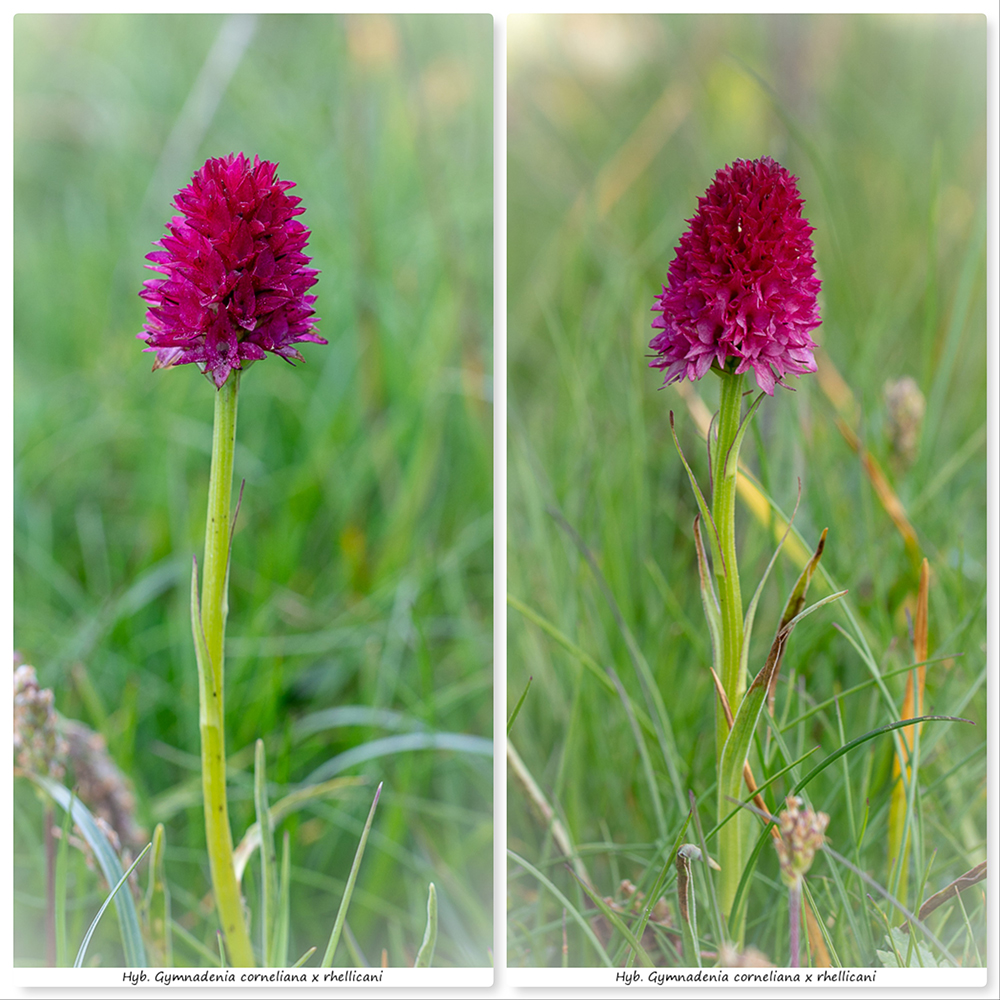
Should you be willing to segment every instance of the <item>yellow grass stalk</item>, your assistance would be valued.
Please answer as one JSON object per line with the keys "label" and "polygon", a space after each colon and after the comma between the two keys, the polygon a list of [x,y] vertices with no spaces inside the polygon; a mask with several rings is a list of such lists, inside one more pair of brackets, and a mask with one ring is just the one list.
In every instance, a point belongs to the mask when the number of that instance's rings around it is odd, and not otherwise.
{"label": "yellow grass stalk", "polygon": [[851,390],[827,355],[821,351],[816,351],[817,379],[821,389],[837,411],[836,426],[851,448],[857,453],[877,497],[902,537],[907,551],[914,563],[920,558],[919,545],[916,534],[903,505],[878,462],[863,445],[855,431],[858,421],[858,407]]}
{"label": "yellow grass stalk", "polygon": [[[896,897],[905,901],[907,888],[909,833],[903,834],[906,826],[907,800],[906,786],[910,783],[912,773],[909,760],[912,756],[916,732],[920,729],[919,725],[902,729],[902,737],[906,750],[905,761],[897,754],[893,766],[893,784],[889,815],[889,850],[890,872],[898,871]],[[925,664],[928,654],[928,621],[929,565],[926,557],[922,562],[914,628],[914,664]],[[916,692],[914,692],[913,673],[908,674],[900,719],[912,718],[923,714],[926,665],[916,666]],[[906,783],[901,779],[904,766],[907,774]]]}

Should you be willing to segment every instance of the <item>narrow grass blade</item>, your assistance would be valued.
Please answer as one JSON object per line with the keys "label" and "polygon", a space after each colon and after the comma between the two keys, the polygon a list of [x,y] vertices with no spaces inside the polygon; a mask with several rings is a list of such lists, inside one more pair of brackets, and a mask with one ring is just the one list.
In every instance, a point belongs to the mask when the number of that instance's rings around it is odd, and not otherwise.
{"label": "narrow grass blade", "polygon": [[[574,643],[550,622],[531,608],[509,593],[507,599],[508,604],[540,628],[560,645],[598,680],[608,693],[617,694],[616,688],[607,673],[596,660]],[[632,707],[637,719],[647,733],[655,737],[656,730],[648,714],[639,706],[633,702]]]}
{"label": "narrow grass blade", "polygon": [[670,866],[681,846],[691,818],[690,810],[686,816],[669,853],[667,854],[666,861],[647,897],[647,902],[643,910],[641,919],[635,930],[636,936],[641,940],[647,924],[665,883]]}
{"label": "narrow grass blade", "polygon": [[675,430],[673,410],[669,412],[669,420],[671,431],[677,452],[686,471],[694,493],[701,516],[709,529],[709,538],[713,561],[717,562],[725,575],[725,565],[721,550],[718,531],[708,505],[701,491],[696,478],[682,450]]}
{"label": "narrow grass blade", "polygon": [[655,965],[633,932],[627,925],[618,913],[611,908],[599,894],[580,880],[568,865],[566,868],[576,878],[586,893],[608,922],[621,933],[643,965],[650,968]]}
{"label": "narrow grass blade", "polygon": [[[963,891],[986,878],[988,862],[984,861],[979,864],[954,880],[941,890],[926,899],[920,908],[918,916],[922,920],[948,900],[959,895]],[[900,929],[906,929],[905,921]]]}
{"label": "narrow grass blade", "polygon": [[803,879],[803,893],[802,904],[806,921],[807,939],[810,955],[810,966],[818,968],[830,968],[832,964],[830,956],[826,943],[826,936],[816,910],[815,902],[808,890],[808,883]]}
{"label": "narrow grass blade", "polygon": [[350,955],[352,961],[355,968],[366,968],[371,966],[364,954],[350,926],[350,922],[345,919],[343,930],[343,939]]}
{"label": "narrow grass blade", "polygon": [[286,829],[283,834],[283,846],[277,904],[277,908],[272,949],[272,956],[275,967],[282,968],[287,966],[290,931],[290,834]]}
{"label": "narrow grass blade", "polygon": [[[906,751],[906,760],[898,752],[893,759],[893,784],[890,803],[888,827],[889,864],[895,868],[894,889],[901,898],[907,898],[910,845],[909,828],[912,821],[914,790],[917,774],[914,765],[914,736],[919,730],[904,730],[903,741]],[[928,633],[929,564],[926,558],[922,562],[913,634],[914,663],[922,663],[927,659]],[[907,678],[901,717],[906,718],[923,713],[926,665],[914,669]]]}
{"label": "narrow grass blade", "polygon": [[[341,777],[317,784],[310,784],[293,792],[281,799],[270,808],[272,828],[288,815],[304,807],[313,800],[338,793],[365,783],[364,777]],[[261,846],[260,825],[255,821],[247,830],[234,853],[234,865],[237,881],[241,881],[247,864],[254,851]]]}
{"label": "narrow grass blade", "polygon": [[719,794],[725,798],[738,799],[744,764],[772,677],[778,668],[782,651],[793,628],[802,619],[825,605],[842,596],[844,591],[828,596],[793,617],[778,631],[764,666],[757,675],[747,691],[736,713],[731,730],[724,746],[719,769]]}
{"label": "narrow grass blade", "polygon": [[552,893],[562,906],[581,928],[595,949],[605,967],[612,968],[613,964],[606,951],[587,921],[567,897],[539,870],[526,860],[508,848],[507,853],[508,857],[523,868]]}
{"label": "narrow grass blade", "polygon": [[690,968],[701,968],[700,953],[698,941],[695,892],[691,872],[691,857],[701,858],[701,850],[694,845],[685,844],[676,854],[678,904],[683,938],[683,951],[685,965]]}
{"label": "narrow grass blade", "polygon": [[[748,754],[771,681],[779,666],[782,652],[789,636],[798,621],[843,595],[838,593],[823,599],[797,615],[778,630],[764,666],[753,680],[738,708],[720,756],[718,776],[718,816],[723,817],[726,800],[738,800]],[[739,824],[724,822],[719,835],[719,855],[723,870],[721,880],[722,909],[727,921],[734,915],[734,901],[746,869],[741,857]],[[740,920],[729,925],[736,928],[743,927]],[[736,933],[739,942],[743,933]]]}
{"label": "narrow grass blade", "polygon": [[[557,508],[549,507],[548,511],[571,539],[590,569],[614,618],[627,650],[653,720],[659,746],[679,808],[685,810],[684,792],[677,767],[679,755],[669,716],[660,690],[647,661],[624,618],[613,593],[594,555],[582,537]],[[660,835],[666,837],[665,829],[661,828]]]}
{"label": "narrow grass blade", "polygon": [[654,810],[659,835],[665,838],[667,829],[665,814],[651,757],[634,713],[631,708],[631,703],[623,684],[614,668],[608,667],[609,672],[627,716],[635,744],[640,756],[649,793],[650,801]]}
{"label": "narrow grass blade", "polygon": [[305,964],[317,950],[317,946],[313,946],[306,951],[291,967],[294,968],[299,968]]}
{"label": "narrow grass blade", "polygon": [[171,937],[183,943],[202,958],[203,962],[217,964],[219,956],[217,952],[213,952],[176,920],[171,919]]}
{"label": "narrow grass blade", "polygon": [[155,827],[152,843],[152,852],[150,860],[148,888],[144,902],[146,938],[152,965],[159,968],[168,968],[173,966],[170,908],[170,896],[165,874],[165,826],[161,823]]}
{"label": "narrow grass blade", "polygon": [[526,698],[532,682],[533,677],[529,677],[528,681],[524,689],[507,722],[506,732],[509,736],[512,727],[519,713]]}
{"label": "narrow grass blade", "polygon": [[381,781],[378,787],[362,833],[331,935],[321,964],[321,968],[331,968],[343,926],[370,830],[383,785]]}
{"label": "narrow grass blade", "polygon": [[[728,941],[725,923],[719,904],[715,886],[711,876],[706,874],[706,881],[709,891],[709,899],[711,906],[711,911],[716,927],[717,940],[720,946]],[[690,807],[703,857],[708,858],[707,844],[697,808],[697,801],[693,791],[689,791]]]}
{"label": "narrow grass blade", "polygon": [[729,478],[736,475],[738,471],[738,458],[743,440],[754,415],[765,397],[765,393],[761,392],[748,408],[742,420],[725,458],[724,477]]}
{"label": "narrow grass blade", "polygon": [[915,718],[903,720],[880,727],[867,733],[836,750],[822,761],[796,784],[791,794],[796,794],[807,785],[820,773],[842,756],[858,746],[880,735],[910,726],[932,721],[944,721],[959,722],[974,725],[972,721],[964,718],[948,716],[924,716]]}
{"label": "narrow grass blade", "polygon": [[722,626],[720,609],[712,575],[709,568],[700,532],[700,516],[696,516],[693,525],[693,533],[697,557],[699,576],[699,583],[703,607],[711,638],[713,665],[721,671],[722,641]]}
{"label": "narrow grass blade", "polygon": [[741,671],[746,675],[749,656],[750,643],[757,607],[765,585],[791,531],[801,497],[801,482],[799,482],[799,488],[795,506],[784,533],[778,543],[751,599],[748,606],[744,621],[744,636],[741,651]]}
{"label": "narrow grass blade", "polygon": [[65,810],[60,842],[57,854],[55,870],[55,925],[56,965],[60,968],[66,967],[68,961],[66,915],[66,891],[68,860],[69,837],[71,825],[73,794],[70,808]]}
{"label": "narrow grass blade", "polygon": [[[779,630],[783,628],[801,612],[805,602],[807,590],[824,551],[828,529],[824,528],[812,557],[802,571],[785,606],[779,626]],[[780,673],[782,654],[779,658],[776,670],[772,676],[768,692],[768,705],[770,713],[774,716],[774,706],[778,677]]]}
{"label": "narrow grass blade", "polygon": [[507,740],[507,758],[509,766],[525,791],[529,800],[539,814],[546,829],[565,856],[569,858],[580,878],[588,884],[592,884],[585,865],[578,852],[568,831],[561,822],[539,786],[518,753],[512,741]]}
{"label": "narrow grass blade", "polygon": [[[916,914],[912,913],[904,904],[867,874],[837,852],[827,844],[822,851],[827,854],[846,867],[864,882],[875,890],[888,902],[897,908],[906,917],[910,924],[919,928],[925,935],[941,952],[953,966],[958,967],[959,963],[949,950]],[[880,916],[885,920],[885,916],[879,909],[875,907]],[[887,929],[891,932],[891,928],[886,921]]]}
{"label": "narrow grass blade", "polygon": [[[29,774],[30,779],[63,808],[72,812],[73,820],[92,849],[108,885],[116,885],[122,879],[122,869],[118,857],[88,809],[67,788],[48,776]],[[137,913],[130,893],[114,894],[126,965],[132,968],[146,967],[148,963]]]}
{"label": "narrow grass blade", "polygon": [[394,756],[400,753],[424,750],[443,750],[490,758],[493,756],[493,741],[487,738],[461,733],[437,732],[418,732],[381,738],[354,747],[332,758],[314,770],[307,778],[307,783],[312,784],[326,780],[357,764],[382,757]]}
{"label": "narrow grass blade", "polygon": [[[743,769],[744,781],[748,790],[753,796],[753,801],[761,811],[766,812],[766,805],[762,796],[759,792],[755,777],[748,760],[745,759]],[[732,730],[733,716],[723,684],[716,671],[712,669],[711,671],[717,694],[724,713],[728,728]],[[775,837],[779,836],[776,829],[772,828]]]}
{"label": "narrow grass blade", "polygon": [[261,840],[261,934],[264,965],[269,968],[276,966],[272,954],[275,920],[275,907],[277,899],[277,883],[276,856],[266,784],[266,773],[265,750],[263,740],[258,738],[255,748],[254,796],[257,819]]}
{"label": "narrow grass blade", "polygon": [[415,960],[414,968],[423,968],[430,967],[433,960],[437,937],[438,923],[437,900],[436,889],[434,883],[430,882],[428,888],[427,917],[427,923],[422,943]]}
{"label": "narrow grass blade", "polygon": [[105,911],[127,880],[131,873],[152,847],[151,843],[146,846],[135,860],[123,874],[102,905],[87,931],[82,942],[73,967],[81,968],[91,939]]}

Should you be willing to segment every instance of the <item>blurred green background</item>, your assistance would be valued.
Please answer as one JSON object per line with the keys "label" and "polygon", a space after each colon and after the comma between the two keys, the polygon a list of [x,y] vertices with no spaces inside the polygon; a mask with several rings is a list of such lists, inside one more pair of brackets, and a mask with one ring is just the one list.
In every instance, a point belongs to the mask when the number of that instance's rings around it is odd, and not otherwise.
{"label": "blurred green background", "polygon": [[[508,594],[508,705],[534,680],[510,736],[520,760],[561,823],[598,892],[628,907],[623,878],[647,892],[684,820],[686,789],[698,794],[703,825],[714,823],[713,693],[691,528],[697,507],[668,430],[671,409],[687,456],[707,491],[705,448],[684,397],[647,366],[653,305],[682,232],[718,168],[738,158],[774,157],[797,176],[814,236],[822,292],[821,375],[797,379],[762,405],[742,457],[782,510],[791,512],[801,480],[797,528],[810,549],[829,526],[823,566],[850,596],[800,625],[787,651],[777,706],[788,722],[871,676],[871,669],[845,635],[861,634],[880,673],[913,662],[906,614],[913,613],[920,555],[930,561],[930,654],[925,711],[969,717],[977,726],[935,723],[924,726],[909,899],[935,891],[986,857],[986,22],[983,16],[522,16],[511,17],[508,30]],[[884,884],[888,876],[887,822],[893,741],[882,736],[853,751],[808,787],[811,803],[831,815],[828,843]],[[510,965],[593,964],[600,956],[572,918],[563,953],[564,906],[515,860],[508,861]],[[862,884],[818,861],[810,881],[842,963],[875,964],[886,931]],[[588,921],[596,909],[564,867],[564,848],[541,821],[529,781],[514,768],[508,777],[508,847],[548,876]],[[646,736],[665,822],[659,826],[635,737],[620,700],[594,676],[613,664],[634,702],[647,708],[626,637],[648,662],[666,704],[674,734],[670,762]],[[783,732],[794,757],[817,745],[809,765],[894,717],[870,686],[820,710]],[[779,963],[787,961],[787,914],[774,851],[766,844],[751,891],[747,939]],[[957,906],[935,916],[937,932],[965,965],[984,961],[985,896],[979,887],[964,894],[968,925]],[[916,539],[909,552],[858,457],[838,428],[835,401],[905,507]],[[782,558],[763,594],[749,665],[759,670],[798,569]],[[771,532],[740,505],[736,514],[745,603],[774,547]],[[893,429],[885,399],[887,381],[912,377],[926,407],[912,450]],[[758,783],[786,763],[763,726],[753,761]],[[563,515],[589,548],[621,613],[618,622],[594,574],[553,511]],[[694,388],[711,411],[718,405],[716,381],[709,376]],[[907,676],[885,680],[899,712]],[[765,796],[778,809],[791,783],[784,777]],[[653,942],[671,960],[668,935]]]}
{"label": "blurred green background", "polygon": [[[306,345],[306,364],[293,369],[274,357],[254,366],[242,381],[235,474],[247,484],[233,545],[226,675],[234,837],[253,820],[252,747],[258,736],[266,741],[272,802],[342,752],[392,737],[376,758],[348,764],[344,774],[365,776],[368,785],[314,804],[285,821],[292,836],[292,952],[326,945],[375,784],[386,782],[347,922],[368,964],[411,965],[426,924],[427,882],[436,882],[441,916],[435,964],[480,967],[492,962],[492,364],[492,18],[478,16],[20,16],[15,18],[14,638],[16,647],[56,694],[57,710],[98,730],[135,787],[141,824],[167,823],[167,866],[176,920],[215,952],[199,791],[197,684],[189,621],[190,556],[201,552],[211,440],[213,390],[193,365],[155,374],[135,335],[143,321],[144,256],[164,231],[172,197],[206,158],[240,150],[275,161],[306,209],[324,346]],[[21,782],[15,797],[15,958],[25,965],[43,961],[44,866],[40,806]],[[98,881],[75,853],[69,884],[71,944],[75,948],[103,897]],[[121,962],[114,919],[105,919],[88,955],[110,966]],[[204,958],[174,939],[178,964],[200,964]],[[253,903],[259,870],[253,865],[243,885]],[[348,706],[357,712],[316,717],[317,711]],[[355,962],[342,943],[337,964]]]}

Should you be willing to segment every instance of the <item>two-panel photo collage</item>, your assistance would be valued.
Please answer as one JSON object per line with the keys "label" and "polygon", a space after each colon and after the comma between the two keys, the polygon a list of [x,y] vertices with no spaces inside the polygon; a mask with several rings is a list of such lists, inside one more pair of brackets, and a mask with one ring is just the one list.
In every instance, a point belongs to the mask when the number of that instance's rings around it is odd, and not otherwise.
{"label": "two-panel photo collage", "polygon": [[9,506],[13,721],[8,834],[11,989],[183,991],[188,995],[608,995],[636,987],[696,995],[984,991],[997,984],[997,893],[987,876],[988,836],[995,842],[996,545],[988,466],[996,461],[997,13],[937,14],[531,13],[19,14],[8,19],[12,64]]}

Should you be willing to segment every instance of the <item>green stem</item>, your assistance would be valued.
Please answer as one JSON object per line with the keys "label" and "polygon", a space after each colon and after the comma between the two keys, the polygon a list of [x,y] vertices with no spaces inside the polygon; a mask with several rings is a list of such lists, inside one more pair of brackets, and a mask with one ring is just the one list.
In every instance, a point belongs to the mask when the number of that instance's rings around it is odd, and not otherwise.
{"label": "green stem", "polygon": [[[726,371],[721,373],[720,407],[718,425],[718,436],[712,458],[713,471],[712,514],[718,531],[722,562],[714,567],[718,583],[723,642],[721,679],[734,716],[746,689],[746,680],[740,668],[743,636],[743,611],[736,552],[735,514],[738,455],[735,443],[740,424],[743,381],[743,376]],[[724,714],[719,712],[717,729],[717,752],[720,757],[728,732]]]}
{"label": "green stem", "polygon": [[[736,552],[735,518],[738,459],[737,437],[740,425],[744,375],[727,370],[719,373],[721,382],[718,434],[713,453],[712,515],[717,529],[722,560],[714,568],[718,584],[721,628],[721,679],[732,713],[736,715],[746,689],[746,680],[741,667],[741,652],[743,640],[743,610]],[[741,812],[721,828],[719,845],[721,876],[720,905],[728,921],[746,859],[746,817]],[[716,714],[717,759],[721,765],[723,747],[728,735],[728,725],[724,714],[720,709]],[[732,804],[724,800],[721,781],[717,816],[720,821],[731,811]],[[735,935],[739,944],[743,934],[736,928]]]}
{"label": "green stem", "polygon": [[199,658],[200,717],[202,752],[202,776],[207,844],[213,888],[219,917],[225,935],[227,954],[235,967],[251,967],[255,965],[252,947],[243,913],[240,887],[235,874],[232,837],[228,816],[224,724],[224,641],[228,604],[227,598],[230,537],[230,505],[235,441],[239,371],[234,371],[216,394],[200,616],[200,622],[194,621],[196,647],[200,645],[198,632],[200,628],[205,656]]}

